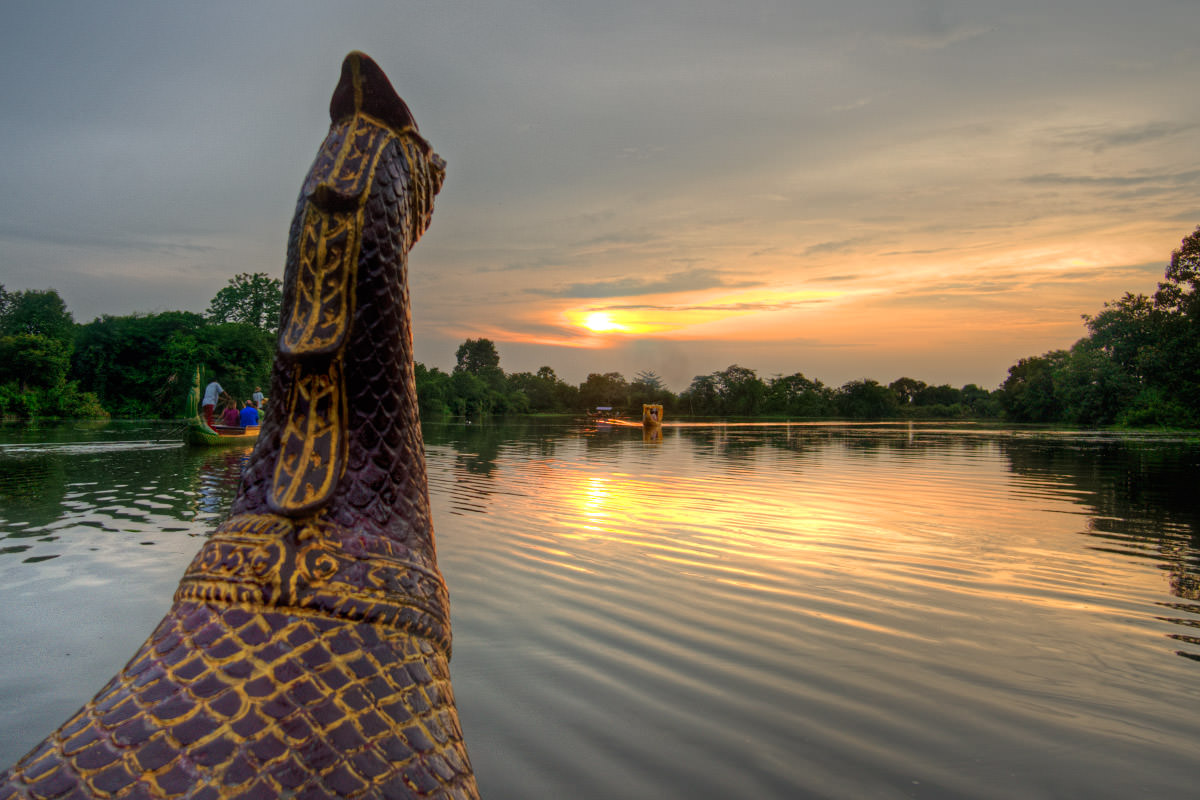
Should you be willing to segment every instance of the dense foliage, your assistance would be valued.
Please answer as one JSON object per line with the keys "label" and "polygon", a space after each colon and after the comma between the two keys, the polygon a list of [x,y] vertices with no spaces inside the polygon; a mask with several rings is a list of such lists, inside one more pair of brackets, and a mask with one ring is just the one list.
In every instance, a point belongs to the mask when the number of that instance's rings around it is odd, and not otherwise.
{"label": "dense foliage", "polygon": [[1174,251],[1164,277],[1153,297],[1129,293],[1106,305],[1099,314],[1084,317],[1089,334],[1067,350],[1059,350],[1020,360],[1010,371],[999,392],[1006,417],[1018,422],[1063,422],[1087,426],[1106,425],[1200,427],[1200,226]]}
{"label": "dense foliage", "polygon": [[467,340],[458,350],[459,364],[452,373],[416,364],[416,386],[422,415],[429,416],[499,413],[578,413],[586,411],[640,416],[642,403],[661,403],[669,415],[741,417],[882,419],[889,418],[993,418],[999,416],[999,403],[994,395],[972,384],[959,389],[946,385],[932,387],[908,377],[885,386],[867,378],[832,389],[799,373],[762,380],[753,369],[733,365],[724,370],[697,377],[680,396],[670,392],[654,372],[639,371],[631,382],[618,372],[590,373],[582,384],[574,386],[560,380],[552,368],[544,365],[536,372],[503,373],[494,343],[487,339]]}
{"label": "dense foliage", "polygon": [[0,285],[0,415],[23,417],[80,417],[101,416],[105,413],[94,394],[80,390],[78,383],[68,379],[74,348],[75,323],[63,300],[54,290],[32,290],[9,292]]}
{"label": "dense foliage", "polygon": [[[280,291],[278,281],[264,285],[260,276],[239,275],[215,296],[208,317],[182,311],[102,317],[78,326],[54,289],[7,292],[0,286],[0,415],[11,417],[83,417],[113,415],[132,417],[176,417],[182,414],[184,400],[197,366],[216,379],[236,398],[247,399],[256,386],[267,386],[274,353],[274,330],[278,323],[279,298],[273,300],[274,318],[264,325],[263,308],[272,304],[266,294]],[[233,302],[240,297],[244,308]]]}
{"label": "dense foliage", "polygon": [[76,353],[71,374],[97,394],[102,405],[115,415],[129,417],[177,417],[183,413],[183,403],[197,366],[203,367],[206,378],[216,378],[235,399],[246,400],[257,386],[267,386],[275,347],[274,335],[253,325],[241,323],[212,324],[192,312],[170,311],[156,314],[139,314],[115,317],[107,315],[79,327],[76,337]]}

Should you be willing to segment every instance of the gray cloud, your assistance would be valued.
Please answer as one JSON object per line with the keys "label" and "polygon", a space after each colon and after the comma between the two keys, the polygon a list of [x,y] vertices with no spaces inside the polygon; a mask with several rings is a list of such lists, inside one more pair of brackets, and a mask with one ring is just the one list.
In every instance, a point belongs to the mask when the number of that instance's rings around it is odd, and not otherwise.
{"label": "gray cloud", "polygon": [[1106,125],[1079,127],[1051,131],[1049,139],[1052,144],[1071,148],[1084,148],[1096,153],[1104,152],[1109,149],[1158,142],[1195,131],[1197,127],[1196,122],[1183,122],[1171,120],[1161,120],[1130,125]]}
{"label": "gray cloud", "polygon": [[124,251],[170,255],[213,253],[219,249],[214,246],[185,241],[160,240],[119,231],[113,232],[96,232],[80,231],[69,228],[32,228],[0,223],[0,241],[20,242],[108,251]]}
{"label": "gray cloud", "polygon": [[729,280],[722,271],[706,269],[693,269],[674,273],[660,278],[623,278],[605,281],[578,283],[555,289],[531,288],[529,292],[557,298],[593,298],[620,297],[694,291],[716,288],[744,288],[764,285],[763,280]]}
{"label": "gray cloud", "polygon": [[705,303],[688,305],[680,304],[636,304],[606,305],[602,307],[597,307],[596,310],[640,310],[682,312],[689,311],[726,311],[739,312],[762,311],[776,311],[826,303],[830,301],[822,298],[774,302]]}
{"label": "gray cloud", "polygon": [[1028,176],[1021,179],[1024,183],[1036,185],[1083,186],[1143,186],[1153,184],[1168,186],[1177,186],[1192,183],[1200,179],[1200,170],[1191,170],[1175,173],[1164,173],[1133,175],[1073,175],[1057,173],[1047,173]]}
{"label": "gray cloud", "polygon": [[867,237],[856,237],[840,240],[823,242],[809,246],[803,252],[803,256],[821,255],[848,251],[871,240]]}

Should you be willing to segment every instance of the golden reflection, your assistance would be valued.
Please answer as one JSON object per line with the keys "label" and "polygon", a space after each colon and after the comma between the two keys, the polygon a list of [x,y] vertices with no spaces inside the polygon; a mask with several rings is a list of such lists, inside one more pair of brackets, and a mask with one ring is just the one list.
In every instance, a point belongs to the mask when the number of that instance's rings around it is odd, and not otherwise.
{"label": "golden reflection", "polygon": [[605,509],[611,494],[608,478],[599,477],[585,478],[580,496],[582,500],[580,509],[584,517],[590,519],[600,519],[607,516]]}

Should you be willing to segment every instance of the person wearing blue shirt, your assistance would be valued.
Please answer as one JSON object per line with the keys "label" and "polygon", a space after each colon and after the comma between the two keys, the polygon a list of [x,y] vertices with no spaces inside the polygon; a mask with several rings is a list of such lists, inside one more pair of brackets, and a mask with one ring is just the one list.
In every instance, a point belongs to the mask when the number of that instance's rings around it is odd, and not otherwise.
{"label": "person wearing blue shirt", "polygon": [[259,425],[259,412],[252,402],[245,402],[240,413],[240,424],[243,426],[255,426]]}

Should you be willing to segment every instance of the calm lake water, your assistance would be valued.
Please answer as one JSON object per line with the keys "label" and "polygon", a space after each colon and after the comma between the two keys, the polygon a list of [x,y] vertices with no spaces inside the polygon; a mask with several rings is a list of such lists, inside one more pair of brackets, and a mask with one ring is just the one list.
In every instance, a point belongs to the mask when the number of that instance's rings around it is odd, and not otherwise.
{"label": "calm lake water", "polygon": [[[451,591],[455,640],[452,673],[463,727],[484,798],[1114,798],[1195,796],[1200,777],[1200,444],[1185,439],[916,426],[793,425],[668,427],[660,441],[644,442],[641,429],[527,421],[514,424],[426,425],[425,433],[440,562]],[[82,704],[128,659],[164,613],[185,566],[229,508],[246,451],[182,448],[160,422],[0,429],[0,769],[18,758]]]}

